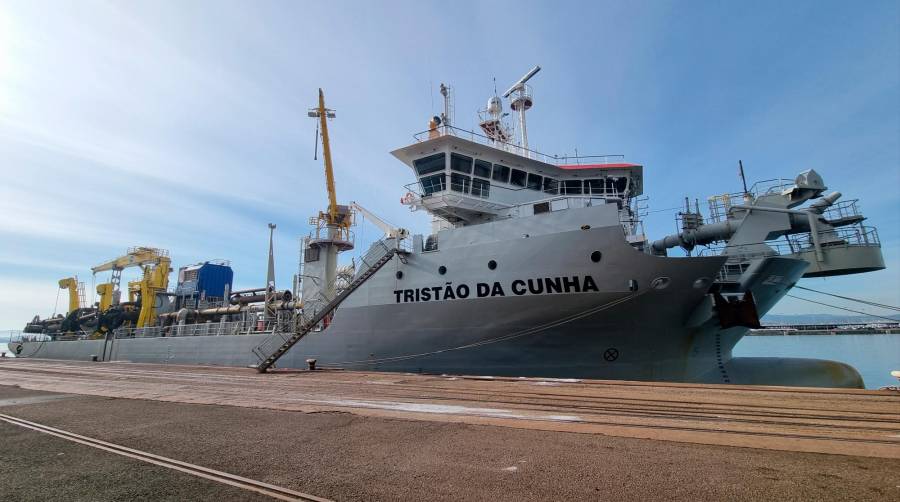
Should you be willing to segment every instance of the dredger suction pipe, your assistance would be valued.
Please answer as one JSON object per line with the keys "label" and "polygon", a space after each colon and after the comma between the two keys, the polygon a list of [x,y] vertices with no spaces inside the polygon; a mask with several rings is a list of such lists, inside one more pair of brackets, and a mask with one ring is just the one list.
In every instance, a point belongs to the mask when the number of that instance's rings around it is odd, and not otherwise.
{"label": "dredger suction pipe", "polygon": [[[757,211],[775,212],[788,214],[791,228],[783,234],[810,232],[816,249],[817,258],[821,261],[823,257],[819,243],[818,220],[825,210],[832,205],[843,195],[839,192],[833,192],[818,199],[805,209],[798,210],[775,207],[752,205],[736,205],[731,208],[748,212]],[[729,239],[737,230],[744,221],[745,216],[739,219],[729,219],[716,223],[704,225],[698,228],[667,236],[652,243],[651,248],[654,254],[665,254],[665,250],[679,246],[691,251],[695,246]]]}

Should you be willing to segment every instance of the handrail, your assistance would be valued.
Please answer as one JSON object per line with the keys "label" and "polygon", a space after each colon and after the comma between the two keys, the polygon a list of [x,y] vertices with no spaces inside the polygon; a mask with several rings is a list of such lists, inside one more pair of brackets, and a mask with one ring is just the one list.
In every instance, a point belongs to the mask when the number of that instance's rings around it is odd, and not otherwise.
{"label": "handrail", "polygon": [[436,128],[422,131],[413,135],[414,139],[418,142],[428,141],[436,133],[438,137],[450,135],[467,139],[476,143],[496,148],[528,159],[541,161],[550,164],[558,165],[560,160],[567,162],[571,159],[580,164],[580,159],[604,159],[620,161],[624,160],[624,155],[618,154],[585,156],[553,155],[546,154],[511,143],[493,139],[473,131],[459,128],[449,125],[441,125]]}

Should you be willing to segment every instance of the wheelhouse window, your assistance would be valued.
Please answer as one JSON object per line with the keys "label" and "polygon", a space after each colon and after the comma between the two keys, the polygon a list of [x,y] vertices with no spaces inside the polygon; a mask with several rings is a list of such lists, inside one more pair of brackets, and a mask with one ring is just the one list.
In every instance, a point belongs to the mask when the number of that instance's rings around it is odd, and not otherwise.
{"label": "wheelhouse window", "polygon": [[511,174],[510,180],[510,184],[521,187],[526,187],[526,172],[516,169],[512,169]]}
{"label": "wheelhouse window", "polygon": [[454,153],[451,153],[450,166],[451,170],[468,174],[471,174],[472,168],[473,158],[465,156]]}
{"label": "wheelhouse window", "polygon": [[577,195],[582,194],[582,180],[564,180],[562,185],[563,193],[569,195]]}
{"label": "wheelhouse window", "polygon": [[589,179],[584,181],[584,194],[601,194],[605,193],[605,186],[604,179]]}
{"label": "wheelhouse window", "polygon": [[605,179],[605,183],[606,193],[612,194],[616,194],[615,183],[615,179],[610,177]]}
{"label": "wheelhouse window", "polygon": [[419,176],[423,175],[445,170],[445,165],[446,153],[439,153],[430,156],[415,160],[414,165]]}
{"label": "wheelhouse window", "polygon": [[469,193],[471,185],[471,177],[456,173],[451,173],[451,190],[464,193]]}
{"label": "wheelhouse window", "polygon": [[490,193],[490,181],[478,178],[474,178],[472,181],[471,195],[485,198],[489,197]]}
{"label": "wheelhouse window", "polygon": [[504,183],[509,183],[511,170],[509,167],[498,164],[494,164],[493,169],[492,176],[492,180]]}
{"label": "wheelhouse window", "polygon": [[420,180],[424,195],[429,195],[446,190],[446,173],[441,173],[439,174],[422,177]]}
{"label": "wheelhouse window", "polygon": [[486,161],[480,160],[474,160],[474,175],[484,178],[490,179],[491,175],[491,163]]}
{"label": "wheelhouse window", "polygon": [[555,195],[558,193],[559,183],[557,180],[547,177],[545,177],[543,181],[543,191],[548,194]]}
{"label": "wheelhouse window", "polygon": [[537,174],[529,173],[527,179],[527,188],[532,190],[541,191],[542,189],[542,183],[543,177]]}

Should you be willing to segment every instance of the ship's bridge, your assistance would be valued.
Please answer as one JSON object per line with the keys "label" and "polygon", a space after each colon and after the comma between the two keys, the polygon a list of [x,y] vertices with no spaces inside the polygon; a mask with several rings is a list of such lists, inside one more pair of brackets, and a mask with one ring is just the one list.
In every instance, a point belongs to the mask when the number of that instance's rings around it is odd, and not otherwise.
{"label": "ship's bridge", "polygon": [[569,207],[615,202],[621,207],[642,193],[642,166],[625,162],[623,156],[563,157],[550,156],[487,138],[476,133],[445,126],[417,135],[417,143],[394,151],[393,155],[413,169],[417,182],[406,187],[418,196],[418,204],[431,213],[455,224],[468,224],[515,216],[515,208],[545,202],[560,202]]}

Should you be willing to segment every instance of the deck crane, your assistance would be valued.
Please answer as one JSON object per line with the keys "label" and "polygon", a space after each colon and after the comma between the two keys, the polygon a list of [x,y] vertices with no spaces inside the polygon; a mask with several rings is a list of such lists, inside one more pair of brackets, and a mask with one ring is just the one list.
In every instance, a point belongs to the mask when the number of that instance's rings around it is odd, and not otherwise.
{"label": "deck crane", "polygon": [[[340,304],[361,285],[395,257],[405,253],[395,243],[389,244],[382,243],[368,254],[369,261],[340,291],[336,291],[337,275],[337,257],[339,252],[350,250],[354,247],[350,229],[353,224],[355,211],[361,212],[398,241],[408,234],[405,230],[393,227],[357,204],[338,205],[335,191],[333,169],[327,125],[327,119],[336,117],[334,111],[325,107],[323,90],[319,88],[318,107],[309,110],[308,116],[319,119],[317,125],[321,132],[329,206],[327,212],[320,211],[318,216],[310,219],[310,223],[316,225],[313,233],[303,239],[303,268],[299,276],[309,278],[302,283],[303,312],[295,317],[293,333],[286,339],[283,333],[274,333],[252,351],[260,360],[255,366],[258,371],[265,372],[275,364],[279,358],[316,327],[327,328],[333,314]],[[318,146],[319,132],[316,137]]]}
{"label": "deck crane", "polygon": [[355,202],[351,202],[350,205],[351,209],[358,213],[361,213],[365,218],[369,220],[385,233],[387,237],[399,240],[408,237],[409,233],[406,229],[393,226],[362,206]]}
{"label": "deck crane", "polygon": [[329,202],[327,211],[321,211],[310,219],[310,224],[314,226],[313,233],[303,240],[304,258],[302,276],[310,279],[303,282],[302,296],[306,307],[312,306],[312,302],[321,302],[334,297],[338,254],[354,248],[352,235],[350,229],[353,223],[353,211],[348,205],[338,205],[336,194],[328,126],[328,118],[335,118],[335,111],[325,107],[324,92],[319,88],[318,106],[309,110],[308,116],[317,119],[317,147],[320,133],[322,142],[327,193]]}
{"label": "deck crane", "polygon": [[335,111],[325,107],[323,90],[319,88],[318,107],[308,111],[308,116],[320,119],[318,126],[321,132],[326,182],[326,186],[329,202],[327,212],[320,212],[317,218],[317,226],[338,227],[344,233],[348,233],[353,220],[351,211],[345,206],[339,206],[337,201],[328,129],[327,119],[336,117]]}
{"label": "deck crane", "polygon": [[126,268],[133,267],[142,267],[143,275],[141,280],[129,283],[129,292],[130,300],[135,300],[135,296],[139,294],[141,301],[141,308],[136,327],[143,327],[152,325],[156,319],[156,306],[158,294],[163,293],[167,290],[171,262],[168,251],[160,249],[147,247],[134,247],[127,250],[126,254],[91,268],[94,274],[105,271],[112,271],[112,276],[109,283],[101,284],[96,289],[101,296],[100,301],[101,311],[113,305],[118,303],[119,289],[122,271]]}
{"label": "deck crane", "polygon": [[71,313],[83,307],[84,302],[82,297],[84,296],[84,284],[78,282],[77,277],[70,277],[59,280],[59,289],[68,289],[69,300],[67,313]]}

